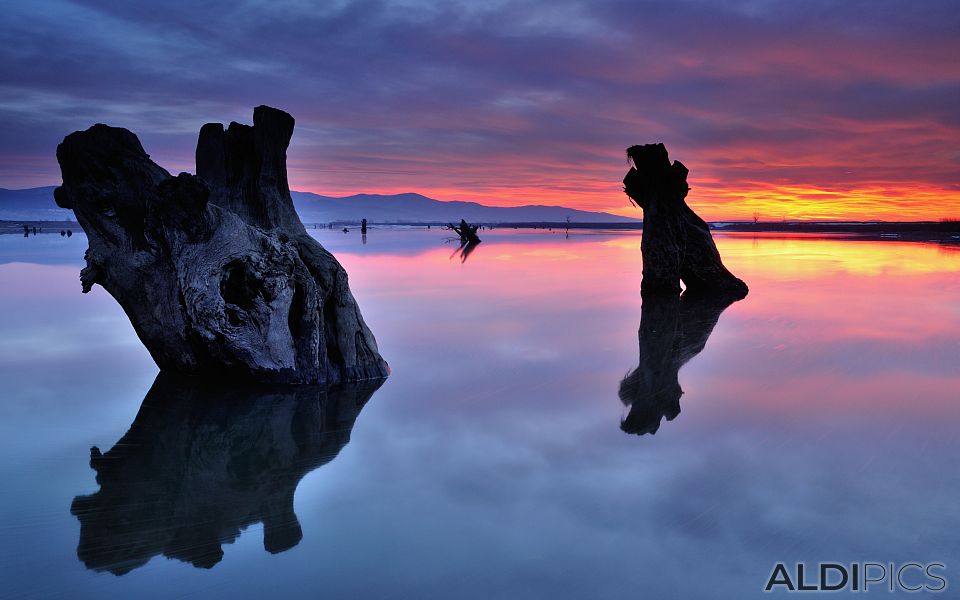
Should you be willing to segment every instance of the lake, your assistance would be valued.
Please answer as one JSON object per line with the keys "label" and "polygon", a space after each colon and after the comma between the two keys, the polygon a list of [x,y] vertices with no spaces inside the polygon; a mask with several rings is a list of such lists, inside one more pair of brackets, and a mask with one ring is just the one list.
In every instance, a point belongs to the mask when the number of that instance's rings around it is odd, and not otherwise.
{"label": "lake", "polygon": [[645,339],[640,342],[640,236],[639,232],[492,230],[466,260],[438,229],[372,229],[363,242],[359,232],[311,231],[346,266],[355,296],[393,374],[381,386],[301,391],[221,389],[161,377],[120,308],[100,287],[82,296],[78,279],[86,237],[0,235],[0,457],[4,493],[0,499],[0,596],[46,598],[759,598],[777,562],[942,562],[951,586],[960,586],[960,427],[960,247],[815,236],[720,234],[715,237],[727,266],[751,286],[749,296],[728,306],[685,302],[644,305]]}

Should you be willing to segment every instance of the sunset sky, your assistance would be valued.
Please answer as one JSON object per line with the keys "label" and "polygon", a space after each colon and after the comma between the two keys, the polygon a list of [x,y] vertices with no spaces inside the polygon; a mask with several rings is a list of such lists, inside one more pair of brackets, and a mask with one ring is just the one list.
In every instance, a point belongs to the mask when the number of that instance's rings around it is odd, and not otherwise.
{"label": "sunset sky", "polygon": [[638,216],[621,191],[627,145],[660,141],[691,170],[689,203],[707,219],[748,219],[756,211],[765,219],[872,219],[905,220],[960,218],[960,3],[954,1],[728,1],[644,2],[615,0],[438,1],[263,0],[254,2],[44,0],[6,3],[0,27],[0,187],[15,188],[58,184],[55,145],[67,134],[100,121],[133,130],[156,161],[171,171],[192,171],[196,134],[204,122],[251,122],[253,106],[265,103],[289,111],[298,120],[289,156],[291,188],[330,195],[415,191],[441,200],[471,200],[493,205],[552,204]]}

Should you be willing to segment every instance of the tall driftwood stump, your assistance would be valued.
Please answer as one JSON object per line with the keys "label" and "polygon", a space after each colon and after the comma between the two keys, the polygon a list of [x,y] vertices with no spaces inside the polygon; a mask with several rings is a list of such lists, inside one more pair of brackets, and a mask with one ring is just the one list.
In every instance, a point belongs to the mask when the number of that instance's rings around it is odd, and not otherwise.
{"label": "tall driftwood stump", "polygon": [[80,280],[84,293],[98,283],[118,301],[160,369],[192,375],[235,378],[274,383],[333,383],[384,377],[389,371],[349,289],[347,275],[334,256],[308,235],[292,205],[286,174],[286,151],[294,129],[294,118],[282,111],[261,105],[254,110],[254,126],[207,124],[201,130],[196,151],[197,175],[182,173],[175,177],[150,160],[133,132],[100,124],[66,137],[56,150],[64,184],[54,192],[58,206],[73,209],[90,242]]}
{"label": "tall driftwood stump", "polygon": [[670,162],[667,151],[662,143],[631,146],[626,152],[633,165],[623,181],[625,193],[643,210],[643,234],[641,244],[643,267],[642,291],[671,294],[679,294],[681,279],[687,290],[693,292],[720,292],[743,298],[748,292],[748,286],[735,276],[724,266],[707,224],[685,202],[689,189],[686,179],[689,170],[679,161]]}

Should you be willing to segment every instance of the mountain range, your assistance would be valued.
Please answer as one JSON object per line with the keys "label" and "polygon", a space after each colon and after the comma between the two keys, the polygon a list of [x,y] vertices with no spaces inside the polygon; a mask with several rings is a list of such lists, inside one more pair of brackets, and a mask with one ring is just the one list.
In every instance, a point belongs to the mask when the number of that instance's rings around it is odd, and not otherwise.
{"label": "mountain range", "polygon": [[[357,222],[364,218],[373,223],[434,223],[458,222],[461,218],[471,222],[493,223],[504,222],[565,222],[569,216],[570,222],[610,223],[639,221],[638,220],[602,212],[593,212],[554,206],[534,205],[511,207],[493,207],[472,202],[436,200],[416,193],[407,193],[390,195],[360,194],[344,197],[333,197],[295,191],[291,193],[296,209],[302,220],[308,223],[327,223],[337,221]],[[72,210],[58,208],[53,199],[54,185],[44,187],[14,190],[0,188],[0,220],[21,221],[48,220],[52,221],[73,220]]]}
{"label": "mountain range", "polygon": [[53,197],[54,186],[12,190],[0,188],[0,220],[17,221],[75,221],[72,210],[59,208],[56,204]]}

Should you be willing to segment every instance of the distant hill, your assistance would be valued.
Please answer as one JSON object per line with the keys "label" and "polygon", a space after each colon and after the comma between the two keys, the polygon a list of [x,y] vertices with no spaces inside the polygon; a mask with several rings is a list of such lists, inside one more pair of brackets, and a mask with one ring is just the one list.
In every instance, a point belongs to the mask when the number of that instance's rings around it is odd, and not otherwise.
{"label": "distant hill", "polygon": [[295,207],[304,222],[357,221],[364,218],[371,222],[387,223],[400,222],[458,222],[461,218],[471,222],[563,222],[569,217],[571,221],[600,223],[637,221],[632,219],[607,213],[585,211],[554,206],[532,205],[513,207],[492,207],[472,202],[454,201],[440,201],[415,193],[387,195],[360,194],[341,198],[324,196],[303,192],[292,192]]}
{"label": "distant hill", "polygon": [[14,190],[0,188],[0,220],[23,221],[65,221],[75,220],[72,210],[60,208],[56,204],[53,197],[54,186]]}
{"label": "distant hill", "polygon": [[[569,217],[571,221],[597,223],[630,222],[637,220],[601,212],[592,212],[552,206],[491,207],[472,202],[440,201],[413,193],[386,195],[361,194],[345,197],[332,197],[293,191],[292,196],[296,210],[304,222],[358,221],[365,218],[372,223],[402,223],[458,221],[462,218],[470,222],[563,222]],[[72,211],[57,207],[53,198],[54,186],[16,190],[0,189],[0,220],[73,220]]]}

